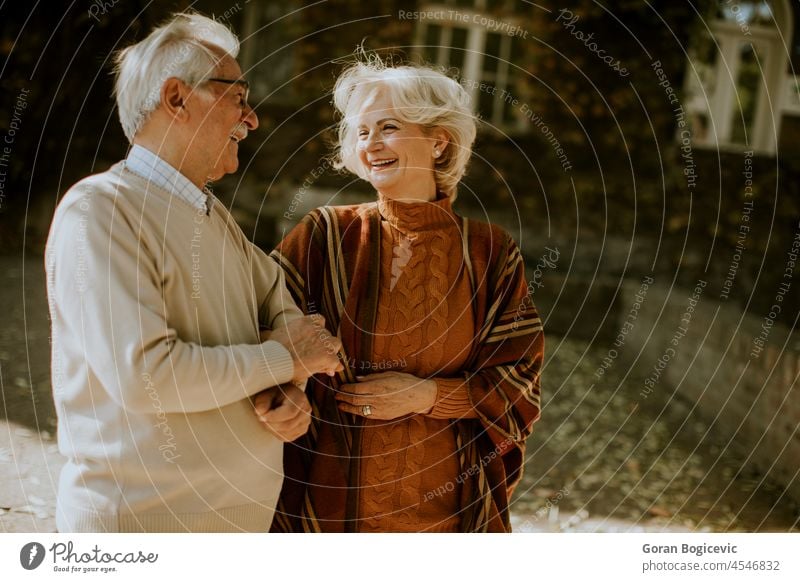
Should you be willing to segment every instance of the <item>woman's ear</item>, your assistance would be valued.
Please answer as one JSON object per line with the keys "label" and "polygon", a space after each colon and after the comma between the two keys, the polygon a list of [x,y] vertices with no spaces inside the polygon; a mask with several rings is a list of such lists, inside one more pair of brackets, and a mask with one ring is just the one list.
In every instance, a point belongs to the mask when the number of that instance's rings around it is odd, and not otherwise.
{"label": "woman's ear", "polygon": [[450,141],[449,136],[442,128],[435,128],[432,133],[431,136],[434,141],[433,150],[433,157],[438,159],[442,156]]}
{"label": "woman's ear", "polygon": [[162,85],[160,96],[161,105],[164,111],[172,118],[177,120],[188,118],[188,112],[184,106],[191,90],[189,86],[179,79],[172,77],[166,80]]}

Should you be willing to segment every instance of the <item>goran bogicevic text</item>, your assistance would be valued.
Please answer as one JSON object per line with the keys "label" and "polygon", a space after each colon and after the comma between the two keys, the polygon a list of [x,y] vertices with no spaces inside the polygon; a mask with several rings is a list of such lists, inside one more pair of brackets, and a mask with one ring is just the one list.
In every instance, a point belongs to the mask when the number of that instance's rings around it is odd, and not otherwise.
{"label": "goran bogicevic text", "polygon": [[660,545],[644,544],[642,548],[643,553],[654,554],[693,554],[699,557],[708,554],[738,554],[738,547],[730,543],[723,545],[695,544],[688,544],[684,543],[679,545]]}

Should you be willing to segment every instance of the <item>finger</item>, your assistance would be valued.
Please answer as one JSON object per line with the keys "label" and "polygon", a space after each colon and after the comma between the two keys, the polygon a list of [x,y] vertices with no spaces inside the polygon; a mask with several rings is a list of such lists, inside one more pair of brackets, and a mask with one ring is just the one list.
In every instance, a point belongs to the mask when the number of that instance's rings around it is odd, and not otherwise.
{"label": "finger", "polygon": [[336,366],[336,367],[328,369],[326,372],[327,375],[332,377],[336,375],[337,373],[342,372],[344,368],[341,364],[340,364]]}
{"label": "finger", "polygon": [[376,396],[381,391],[373,389],[379,388],[379,386],[364,382],[366,383],[351,383],[340,385],[340,392],[352,395],[363,396]]}
{"label": "finger", "polygon": [[272,405],[274,399],[275,393],[263,393],[256,396],[254,400],[254,408],[257,415],[262,415],[267,413],[270,409]]}
{"label": "finger", "polygon": [[266,422],[271,424],[295,420],[296,417],[306,415],[299,407],[289,403],[285,403],[277,408],[271,410],[262,416],[262,419]]}
{"label": "finger", "polygon": [[377,382],[391,378],[395,377],[397,373],[395,372],[379,372],[377,373],[369,374],[362,376],[355,376],[360,382]]}
{"label": "finger", "polygon": [[344,369],[342,365],[340,363],[327,369],[325,373],[329,376],[333,377]]}
{"label": "finger", "polygon": [[302,436],[307,433],[307,429],[297,430],[290,433],[287,433],[278,438],[286,443],[290,443],[295,441]]}
{"label": "finger", "polygon": [[269,409],[269,404],[263,400],[258,401],[254,402],[254,410],[256,415],[260,416],[267,413]]}
{"label": "finger", "polygon": [[342,348],[342,344],[341,340],[329,334],[322,340],[329,349],[332,354],[337,354]]}
{"label": "finger", "polygon": [[268,414],[272,411],[280,407],[283,403],[277,398],[275,398],[270,401],[264,401],[255,407],[255,412],[257,416],[262,417]]}
{"label": "finger", "polygon": [[299,409],[300,411],[305,412],[311,412],[311,405],[307,398],[306,398],[304,394],[299,397],[290,401],[292,405]]}
{"label": "finger", "polygon": [[310,424],[310,420],[307,422],[301,422],[296,425],[288,432],[287,437],[287,443],[295,440],[308,432]]}
{"label": "finger", "polygon": [[298,431],[306,427],[310,424],[310,416],[300,416],[284,421],[269,421],[263,423],[266,427],[277,434],[284,435]]}
{"label": "finger", "polygon": [[297,430],[303,426],[308,425],[308,416],[303,417],[298,417],[284,421],[274,421],[264,422],[265,426],[277,434],[287,434]]}
{"label": "finger", "polygon": [[311,408],[307,395],[302,389],[293,386],[287,393],[287,403],[295,406],[303,410],[310,410]]}
{"label": "finger", "polygon": [[294,395],[292,398],[287,400],[287,405],[294,407],[300,414],[308,416],[311,412],[312,408],[310,403],[304,392],[303,394],[301,391],[298,395]]}
{"label": "finger", "polygon": [[362,389],[366,389],[375,390],[381,387],[385,381],[385,380],[381,378],[381,374],[371,374],[364,376],[356,376],[357,382],[355,385]]}
{"label": "finger", "polygon": [[279,426],[275,427],[283,440],[290,442],[296,439],[300,436],[306,433],[310,424],[310,420],[309,417],[304,417],[295,422],[287,423],[281,423]]}
{"label": "finger", "polygon": [[312,409],[310,404],[307,399],[303,398],[305,399],[298,401],[293,401],[291,405],[295,407],[299,414],[305,416],[310,416]]}
{"label": "finger", "polygon": [[344,392],[340,392],[335,395],[335,399],[340,402],[346,403],[355,406],[362,406],[369,403],[368,401],[368,397],[362,395],[358,395]]}
{"label": "finger", "polygon": [[[355,405],[342,401],[338,402],[338,407],[341,411],[353,414],[359,416],[364,417],[363,410],[363,405]],[[370,407],[372,408],[370,418],[375,417],[375,412],[374,407]]]}
{"label": "finger", "polygon": [[285,443],[292,442],[296,440],[307,432],[307,429],[300,429],[296,428],[286,429],[281,429],[277,430],[267,426],[268,431],[273,435],[280,441]]}
{"label": "finger", "polygon": [[305,433],[281,433],[283,434],[276,435],[281,442],[286,443],[290,443],[296,440]]}
{"label": "finger", "polygon": [[301,406],[291,404],[287,404],[280,412],[276,418],[279,421],[292,421],[299,418],[306,418],[310,416],[310,411]]}

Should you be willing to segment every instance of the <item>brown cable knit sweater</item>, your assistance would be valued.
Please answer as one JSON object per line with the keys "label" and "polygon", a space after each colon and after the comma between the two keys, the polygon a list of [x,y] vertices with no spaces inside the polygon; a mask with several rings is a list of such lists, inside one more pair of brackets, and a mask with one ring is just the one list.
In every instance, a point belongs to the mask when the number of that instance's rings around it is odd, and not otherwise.
{"label": "brown cable knit sweater", "polygon": [[[437,376],[438,394],[437,403],[428,415],[412,415],[390,421],[366,420],[363,431],[360,505],[361,531],[458,531],[460,487],[452,478],[459,473],[454,434],[446,419],[475,416],[462,378],[447,380],[463,369],[475,334],[468,277],[464,267],[458,217],[453,214],[449,198],[432,202],[406,203],[389,200],[380,200],[382,261],[377,316],[372,359],[373,365],[394,364],[393,369],[424,378]],[[425,493],[439,490],[442,494],[426,500]]]}

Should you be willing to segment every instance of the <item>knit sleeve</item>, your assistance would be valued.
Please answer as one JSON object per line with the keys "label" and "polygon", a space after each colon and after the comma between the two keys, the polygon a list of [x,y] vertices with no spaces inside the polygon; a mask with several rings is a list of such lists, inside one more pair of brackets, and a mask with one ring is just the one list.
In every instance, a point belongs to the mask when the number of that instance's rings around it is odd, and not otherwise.
{"label": "knit sleeve", "polygon": [[158,262],[150,249],[142,243],[137,215],[121,198],[91,190],[71,193],[70,200],[59,207],[48,248],[54,262],[53,307],[74,330],[82,344],[86,363],[115,402],[133,413],[153,413],[153,403],[146,386],[157,386],[160,407],[167,413],[188,413],[212,410],[241,400],[267,387],[291,381],[294,365],[289,353],[279,342],[269,341],[259,344],[205,346],[183,340],[167,321],[162,294]]}
{"label": "knit sleeve", "polygon": [[438,378],[434,378],[437,385],[437,396],[435,405],[427,415],[433,418],[440,419],[473,418],[477,418],[477,414],[470,400],[468,382],[463,378]]}

